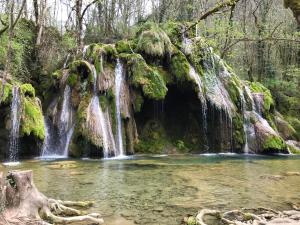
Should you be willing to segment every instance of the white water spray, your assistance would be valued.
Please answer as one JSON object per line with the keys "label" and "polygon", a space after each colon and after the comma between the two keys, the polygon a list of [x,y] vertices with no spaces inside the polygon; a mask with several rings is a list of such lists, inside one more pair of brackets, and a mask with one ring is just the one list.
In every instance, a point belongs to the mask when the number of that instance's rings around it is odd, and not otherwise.
{"label": "white water spray", "polygon": [[121,116],[120,101],[122,88],[123,82],[123,66],[118,58],[117,63],[115,70],[115,79],[116,97],[116,103],[117,129],[117,136],[118,152],[117,157],[124,156],[123,140],[122,135],[122,123]]}
{"label": "white water spray", "polygon": [[20,98],[19,87],[15,86],[14,85],[12,92],[13,97],[11,105],[11,128],[10,132],[9,149],[9,160],[10,162],[14,162],[18,160],[19,144],[19,133],[21,114],[20,116],[21,106],[21,102]]}

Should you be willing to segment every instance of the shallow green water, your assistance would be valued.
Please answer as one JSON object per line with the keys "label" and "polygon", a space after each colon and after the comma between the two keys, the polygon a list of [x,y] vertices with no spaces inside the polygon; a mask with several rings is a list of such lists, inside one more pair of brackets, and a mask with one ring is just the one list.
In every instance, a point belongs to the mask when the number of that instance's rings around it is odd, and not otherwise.
{"label": "shallow green water", "polygon": [[100,212],[108,224],[130,224],[173,225],[180,224],[182,218],[189,213],[195,213],[202,208],[211,208],[224,210],[240,207],[256,207],[261,206],[279,209],[289,209],[289,202],[300,202],[300,176],[284,176],[280,179],[271,179],[268,175],[283,175],[287,172],[300,172],[300,157],[288,156],[265,157],[261,156],[225,156],[220,155],[216,156],[185,156],[151,157],[138,157],[127,160],[97,160],[41,161],[36,160],[24,161],[19,165],[14,167],[8,167],[0,166],[0,170],[5,171],[13,169],[32,169],[34,173],[34,180],[38,189],[50,197],[65,200],[95,200],[97,204],[90,210]]}

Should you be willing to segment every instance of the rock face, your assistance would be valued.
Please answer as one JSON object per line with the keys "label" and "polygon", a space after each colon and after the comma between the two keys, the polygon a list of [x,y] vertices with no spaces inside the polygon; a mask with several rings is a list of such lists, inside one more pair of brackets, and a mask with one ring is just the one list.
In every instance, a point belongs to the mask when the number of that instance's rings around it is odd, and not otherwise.
{"label": "rock face", "polygon": [[[115,156],[119,153],[116,145],[117,127],[115,73],[117,61],[121,62],[123,80],[120,97],[121,131],[122,140],[127,154],[139,153],[208,152],[225,152],[282,153],[287,153],[287,146],[283,139],[295,139],[292,128],[282,117],[275,113],[274,102],[270,91],[261,84],[241,81],[232,70],[207,44],[202,38],[195,38],[192,30],[181,36],[184,24],[169,23],[160,26],[146,22],[137,32],[133,39],[120,41],[114,44],[92,44],[85,47],[82,55],[73,56],[74,60],[60,70],[48,77],[47,84],[44,84],[43,107],[55,133],[60,134],[62,130],[66,132],[70,143],[66,148],[69,155],[77,157],[84,156]],[[27,120],[22,122],[22,134],[33,137],[37,140],[44,140],[41,107],[35,99],[34,89],[24,85],[24,104],[36,113],[32,119],[31,114],[25,114]],[[11,95],[11,84],[5,87],[0,107],[4,109],[0,116],[9,124],[8,112]],[[0,142],[7,142],[7,130],[5,124],[0,124]],[[66,102],[65,93],[66,87],[70,88],[70,96]]]}

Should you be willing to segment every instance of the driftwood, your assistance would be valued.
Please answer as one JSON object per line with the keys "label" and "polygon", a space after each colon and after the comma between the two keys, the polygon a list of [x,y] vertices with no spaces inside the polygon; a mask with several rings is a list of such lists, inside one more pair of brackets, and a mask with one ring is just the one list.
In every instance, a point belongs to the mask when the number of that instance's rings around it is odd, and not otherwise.
{"label": "driftwood", "polygon": [[95,213],[87,214],[78,209],[84,209],[89,207],[93,204],[90,202],[80,202],[64,201],[47,198],[45,195],[38,191],[33,182],[33,178],[32,171],[11,171],[5,178],[2,172],[0,172],[0,225],[26,225],[30,224],[41,225],[59,224],[86,225],[96,225],[103,224],[104,222],[100,215]]}
{"label": "driftwood", "polygon": [[[196,225],[211,225],[205,221],[206,216],[213,216],[220,221],[220,224],[229,225],[300,225],[300,207],[292,203],[293,210],[286,211],[282,211],[282,212],[267,208],[243,208],[239,210],[235,210],[229,211],[223,213],[216,210],[204,209],[200,210],[195,218]],[[187,219],[183,220],[187,222]]]}

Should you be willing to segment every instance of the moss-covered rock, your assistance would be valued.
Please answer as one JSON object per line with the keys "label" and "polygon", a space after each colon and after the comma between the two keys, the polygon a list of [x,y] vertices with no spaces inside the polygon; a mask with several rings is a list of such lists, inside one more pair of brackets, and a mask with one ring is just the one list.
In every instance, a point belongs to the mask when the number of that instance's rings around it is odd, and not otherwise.
{"label": "moss-covered rock", "polygon": [[300,140],[300,120],[298,118],[294,117],[288,117],[286,118],[290,125],[293,127],[296,132],[297,141],[298,140]]}
{"label": "moss-covered rock", "polygon": [[176,49],[171,57],[170,68],[171,73],[175,76],[177,81],[180,82],[182,82],[190,79],[189,78],[190,65],[187,59],[183,53],[177,49]]}
{"label": "moss-covered rock", "polygon": [[143,31],[141,31],[141,32],[137,46],[137,51],[143,54],[150,55],[148,56],[155,57],[162,57],[167,55],[171,55],[173,48],[173,46],[168,36],[157,24],[150,23],[145,25],[144,24]]}
{"label": "moss-covered rock", "polygon": [[1,78],[0,81],[0,104],[4,104],[6,105],[10,103],[12,98],[12,85],[6,82],[5,82],[4,86],[4,90],[2,90],[3,85],[2,80]]}
{"label": "moss-covered rock", "polygon": [[125,40],[121,40],[117,42],[116,41],[115,47],[118,53],[133,53],[133,49],[137,48],[136,47],[135,43],[132,41]]}
{"label": "moss-covered rock", "polygon": [[140,138],[138,143],[135,147],[135,151],[138,153],[145,153],[158,154],[163,153],[168,143],[166,132],[163,127],[158,121],[151,120],[147,122],[147,123],[144,127],[141,133]]}
{"label": "moss-covered rock", "polygon": [[245,135],[246,135],[244,131],[243,123],[243,118],[241,114],[237,114],[233,117],[232,121],[233,127],[233,134],[234,146],[236,150],[241,150],[243,146],[245,143]]}
{"label": "moss-covered rock", "polygon": [[274,101],[271,94],[270,90],[268,89],[260,83],[258,82],[251,82],[250,84],[250,88],[252,92],[252,93],[256,93],[263,94],[264,97],[263,102],[263,112],[265,115],[271,112],[269,111],[274,109]]}
{"label": "moss-covered rock", "polygon": [[27,83],[28,84],[22,84],[20,87],[21,93],[26,97],[35,97],[35,90],[32,85]]}
{"label": "moss-covered rock", "polygon": [[268,151],[269,150],[273,151],[277,151],[281,152],[282,150],[286,150],[287,148],[286,144],[283,139],[279,136],[274,136],[272,135],[268,137],[263,141],[262,146],[264,151]]}
{"label": "moss-covered rock", "polygon": [[41,107],[38,100],[36,98],[32,97],[27,97],[23,95],[22,102],[22,108],[21,125],[20,130],[21,136],[29,136],[32,134],[37,138],[40,140],[44,140],[45,136],[45,130],[43,116]]}
{"label": "moss-covered rock", "polygon": [[165,83],[162,77],[158,72],[154,70],[149,66],[148,66],[146,62],[141,55],[137,54],[121,54],[120,57],[124,60],[126,61],[130,83],[135,87],[137,88],[141,88],[145,96],[151,99],[157,100],[164,99],[165,96],[167,92],[167,88]]}
{"label": "moss-covered rock", "polygon": [[67,79],[67,83],[72,87],[82,84],[86,79],[89,85],[91,89],[92,88],[95,81],[94,82],[93,70],[92,65],[88,62],[84,60],[77,60],[70,63],[69,68],[69,75]]}

